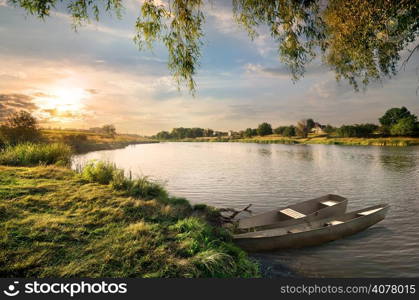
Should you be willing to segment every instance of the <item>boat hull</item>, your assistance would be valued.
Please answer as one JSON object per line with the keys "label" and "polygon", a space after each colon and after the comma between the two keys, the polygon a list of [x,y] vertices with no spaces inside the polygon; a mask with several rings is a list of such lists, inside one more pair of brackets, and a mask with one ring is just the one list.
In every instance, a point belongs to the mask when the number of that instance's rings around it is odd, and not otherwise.
{"label": "boat hull", "polygon": [[[342,215],[346,212],[347,204],[348,200],[346,198],[330,194],[325,196],[308,200],[288,207],[306,213],[305,217],[294,219],[281,219],[278,213],[281,209],[277,209],[257,215],[239,220],[238,226],[235,233],[263,230],[293,225],[305,222],[318,220],[330,217]],[[319,203],[323,201],[332,201],[336,201],[335,205],[329,207],[325,206],[319,208]]]}
{"label": "boat hull", "polygon": [[[247,251],[252,252],[272,251],[272,250],[292,248],[297,248],[309,246],[313,246],[336,240],[355,234],[364,230],[384,219],[389,208],[387,205],[379,211],[367,216],[357,218],[350,221],[338,225],[323,227],[312,230],[278,236],[260,237],[240,237],[240,235],[235,236],[234,241],[238,246]],[[323,220],[326,222],[332,218]]]}

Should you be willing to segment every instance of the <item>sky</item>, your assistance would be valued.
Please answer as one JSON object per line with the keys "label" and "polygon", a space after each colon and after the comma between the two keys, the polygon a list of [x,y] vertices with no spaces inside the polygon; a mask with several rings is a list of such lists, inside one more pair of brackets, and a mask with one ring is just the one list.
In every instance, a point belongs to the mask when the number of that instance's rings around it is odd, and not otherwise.
{"label": "sky", "polygon": [[5,0],[0,1],[0,121],[13,111],[23,109],[32,112],[44,127],[77,128],[86,129],[107,124],[114,124],[119,132],[149,135],[176,127],[199,127],[220,130],[239,130],[255,126],[266,121],[274,126],[294,124],[300,119],[311,118],[323,124],[336,125],[372,122],[377,124],[377,120],[388,108],[405,106],[412,112],[419,116],[417,57],[394,78],[369,86],[366,91],[356,92],[345,82],[336,82],[334,73],[316,61],[309,67],[303,79],[293,83],[285,67],[279,60],[276,44],[263,32],[252,42],[247,35],[233,20],[231,8],[227,1],[214,0],[208,8],[202,57],[196,77],[197,93],[194,98],[186,90],[178,91],[167,67],[167,54],[164,47],[157,44],[153,51],[139,51],[133,41],[135,21],[140,12],[141,0],[123,0],[125,8],[121,19],[104,14],[99,22],[92,22],[73,31],[70,16],[60,9],[44,20],[26,14],[22,9],[9,6]]}

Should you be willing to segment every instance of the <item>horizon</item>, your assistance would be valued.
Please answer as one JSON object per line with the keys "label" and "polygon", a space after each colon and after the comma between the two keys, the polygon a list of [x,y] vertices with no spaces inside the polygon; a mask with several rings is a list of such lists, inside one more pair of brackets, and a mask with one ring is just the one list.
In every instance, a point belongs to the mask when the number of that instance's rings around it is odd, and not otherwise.
{"label": "horizon", "polygon": [[219,131],[233,130],[237,131],[255,127],[264,121],[276,126],[293,124],[302,119],[311,118],[321,123],[335,126],[357,123],[376,123],[388,108],[405,106],[414,114],[419,115],[417,57],[413,57],[406,69],[381,84],[377,83],[371,84],[366,91],[355,92],[346,81],[336,82],[333,73],[316,60],[308,68],[305,77],[294,84],[284,65],[279,62],[275,44],[267,34],[262,34],[252,42],[245,31],[233,22],[230,4],[222,3],[211,9],[205,25],[206,34],[201,64],[196,77],[198,86],[196,98],[191,97],[185,89],[179,92],[166,66],[167,54],[160,43],[152,51],[139,52],[133,42],[135,18],[140,11],[139,1],[133,0],[127,1],[122,20],[103,14],[100,22],[93,22],[79,28],[77,33],[72,30],[69,16],[60,9],[44,21],[24,13],[23,9],[9,6],[4,0],[0,0],[0,18],[5,21],[0,25],[1,50],[0,55],[0,121],[9,113],[19,109],[26,109],[38,118],[42,127],[53,127],[86,129],[113,123],[119,132],[149,136],[163,130],[168,131],[177,127],[192,127],[209,128]]}

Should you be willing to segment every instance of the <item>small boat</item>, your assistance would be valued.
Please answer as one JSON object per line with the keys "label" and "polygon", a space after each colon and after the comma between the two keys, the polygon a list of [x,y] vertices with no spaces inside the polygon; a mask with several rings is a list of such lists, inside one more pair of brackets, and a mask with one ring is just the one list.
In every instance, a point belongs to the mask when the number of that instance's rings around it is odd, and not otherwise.
{"label": "small boat", "polygon": [[236,233],[263,230],[280,227],[297,224],[308,221],[327,218],[333,216],[337,216],[345,213],[347,205],[347,199],[337,195],[329,194],[324,196],[312,199],[299,203],[253,216],[238,220],[236,228]]}
{"label": "small boat", "polygon": [[284,227],[254,232],[233,235],[234,242],[240,247],[247,251],[252,252],[266,251],[289,248],[295,248],[318,245],[324,243],[342,238],[360,232],[384,219],[389,208],[389,204],[381,204],[330,218]]}

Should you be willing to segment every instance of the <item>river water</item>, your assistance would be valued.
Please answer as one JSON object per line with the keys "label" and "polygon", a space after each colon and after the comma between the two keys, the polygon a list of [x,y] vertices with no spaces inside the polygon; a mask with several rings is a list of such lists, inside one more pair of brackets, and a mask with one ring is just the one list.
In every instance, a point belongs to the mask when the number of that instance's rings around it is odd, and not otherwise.
{"label": "river water", "polygon": [[319,246],[254,255],[261,263],[269,276],[340,277],[419,277],[419,147],[336,146],[332,145],[300,145],[225,143],[160,143],[135,145],[123,149],[93,152],[75,157],[74,165],[82,164],[91,159],[108,160],[135,175],[147,175],[164,183],[172,195],[186,198],[193,203],[203,203],[218,207],[242,208],[251,202],[253,212],[256,213],[331,193],[349,198],[348,210],[354,210],[381,203],[389,203],[391,207],[386,219],[363,232],[350,237]]}

